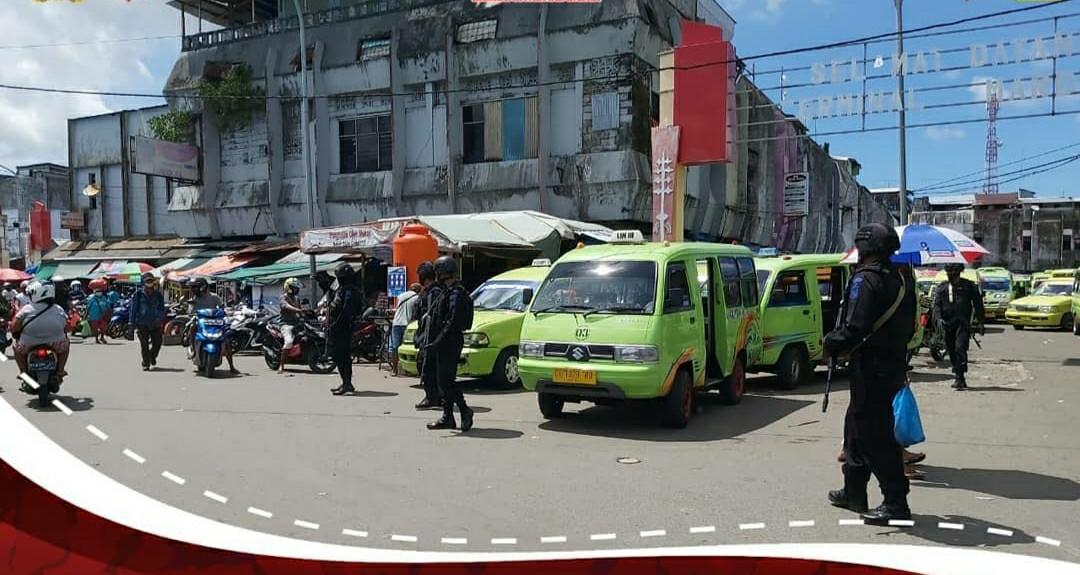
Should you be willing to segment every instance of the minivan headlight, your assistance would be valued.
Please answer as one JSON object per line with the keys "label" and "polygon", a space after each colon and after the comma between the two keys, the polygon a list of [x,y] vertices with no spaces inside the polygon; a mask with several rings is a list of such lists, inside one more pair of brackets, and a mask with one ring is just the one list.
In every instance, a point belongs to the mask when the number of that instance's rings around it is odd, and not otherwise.
{"label": "minivan headlight", "polygon": [[1039,307],[1039,311],[1045,313],[1050,313],[1054,311],[1054,306],[1050,305],[1042,305]]}
{"label": "minivan headlight", "polygon": [[464,338],[465,346],[477,348],[489,346],[489,338],[484,332],[467,332],[463,334]]}
{"label": "minivan headlight", "polygon": [[544,344],[540,342],[534,342],[522,341],[519,345],[519,356],[524,357],[541,358],[544,354]]}
{"label": "minivan headlight", "polygon": [[659,361],[659,354],[657,346],[615,346],[614,351],[614,357],[616,362],[631,363],[650,363]]}

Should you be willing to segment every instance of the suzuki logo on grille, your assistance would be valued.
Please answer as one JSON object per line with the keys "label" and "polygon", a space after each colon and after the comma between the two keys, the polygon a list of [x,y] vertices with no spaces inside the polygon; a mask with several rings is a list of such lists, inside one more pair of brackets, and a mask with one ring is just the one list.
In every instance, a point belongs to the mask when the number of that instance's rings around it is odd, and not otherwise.
{"label": "suzuki logo on grille", "polygon": [[587,348],[583,346],[573,346],[568,349],[567,356],[568,358],[574,361],[586,361],[589,359],[590,355]]}

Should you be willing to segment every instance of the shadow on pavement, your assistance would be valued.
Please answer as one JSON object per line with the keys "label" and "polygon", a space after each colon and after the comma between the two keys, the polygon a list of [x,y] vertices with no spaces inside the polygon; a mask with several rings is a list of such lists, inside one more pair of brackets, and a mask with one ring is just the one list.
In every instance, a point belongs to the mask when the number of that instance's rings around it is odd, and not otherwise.
{"label": "shadow on pavement", "polygon": [[1062,365],[1068,367],[1080,367],[1080,358],[1070,358],[1062,361]]}
{"label": "shadow on pavement", "polygon": [[[882,535],[888,536],[904,534],[931,542],[952,546],[967,547],[994,547],[1008,545],[1035,543],[1035,538],[1021,530],[999,524],[965,516],[943,516],[914,514],[912,518],[915,522],[915,527],[881,527],[877,529],[888,529]],[[939,527],[939,523],[963,525],[963,529],[947,529]],[[991,528],[1005,530],[1011,532],[1012,536],[987,532]]]}
{"label": "shadow on pavement", "polygon": [[1001,324],[995,324],[997,325],[990,324],[985,326],[985,330],[987,334],[1000,334],[1006,331],[1005,327]]}
{"label": "shadow on pavement", "polygon": [[953,380],[953,374],[945,372],[939,373],[932,373],[913,371],[908,373],[909,381],[912,383],[937,383],[951,381]]}
{"label": "shadow on pavement", "polygon": [[1026,391],[1022,388],[1018,387],[990,386],[975,386],[969,384],[965,392],[1017,392]]}
{"label": "shadow on pavement", "polygon": [[359,390],[343,395],[346,397],[374,398],[383,397],[392,397],[400,395],[395,392],[391,392],[368,390]]}
{"label": "shadow on pavement", "polygon": [[767,426],[815,402],[811,401],[754,395],[744,396],[741,404],[733,407],[719,406],[715,394],[698,394],[696,401],[699,409],[685,429],[671,429],[660,426],[656,402],[634,402],[611,407],[594,406],[585,408],[580,413],[566,413],[559,419],[544,421],[539,428],[549,431],[637,440],[683,442],[720,440],[734,438]]}
{"label": "shadow on pavement", "polygon": [[188,370],[182,368],[166,367],[154,367],[150,373],[158,372],[173,373],[178,373],[183,372]]}
{"label": "shadow on pavement", "polygon": [[1080,484],[1070,479],[1025,471],[1013,470],[941,467],[929,465],[921,465],[922,470],[926,473],[926,482],[912,482],[916,486],[928,488],[947,488],[974,491],[1009,499],[1051,500],[1056,501],[1080,501]]}
{"label": "shadow on pavement", "polygon": [[497,428],[486,428],[474,427],[467,432],[459,433],[450,437],[490,439],[516,439],[525,435],[521,431]]}
{"label": "shadow on pavement", "polygon": [[40,411],[52,411],[59,412],[59,409],[51,403],[52,400],[59,400],[74,412],[88,411],[94,407],[94,399],[87,397],[80,398],[69,396],[55,394],[50,396],[50,404],[43,406],[39,406],[37,397],[33,397],[27,400],[26,405]]}

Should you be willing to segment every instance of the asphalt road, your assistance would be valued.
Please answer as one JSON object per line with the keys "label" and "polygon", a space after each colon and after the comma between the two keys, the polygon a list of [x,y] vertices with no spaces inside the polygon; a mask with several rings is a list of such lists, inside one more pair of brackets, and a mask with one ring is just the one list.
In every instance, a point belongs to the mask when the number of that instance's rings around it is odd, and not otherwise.
{"label": "asphalt road", "polygon": [[[728,408],[706,395],[699,398],[697,415],[686,430],[663,429],[643,406],[608,408],[568,405],[569,415],[555,422],[541,419],[533,393],[492,391],[470,383],[467,397],[478,413],[472,432],[429,431],[423,426],[437,414],[412,409],[421,394],[411,378],[394,378],[367,365],[356,369],[357,395],[333,398],[327,391],[338,379],[297,370],[288,378],[271,373],[258,355],[240,357],[241,376],[210,380],[195,375],[180,348],[165,348],[157,372],[142,373],[135,343],[75,343],[61,400],[75,412],[70,417],[17,391],[14,362],[4,363],[0,396],[71,453],[120,482],[171,505],[227,523],[268,532],[342,544],[424,550],[541,550],[777,542],[875,542],[977,546],[1080,562],[1080,338],[1063,333],[991,328],[980,351],[973,347],[969,392],[952,392],[947,371],[920,355],[912,376],[927,434],[925,480],[913,482],[910,500],[915,516],[912,527],[876,527],[848,524],[858,516],[826,504],[825,493],[841,484],[837,454],[847,394],[843,380],[836,387],[828,414],[819,409],[824,377],[793,393],[779,390],[768,376],[755,378],[743,403]],[[109,436],[103,441],[86,429],[88,424]],[[871,505],[881,499],[871,482]]]}

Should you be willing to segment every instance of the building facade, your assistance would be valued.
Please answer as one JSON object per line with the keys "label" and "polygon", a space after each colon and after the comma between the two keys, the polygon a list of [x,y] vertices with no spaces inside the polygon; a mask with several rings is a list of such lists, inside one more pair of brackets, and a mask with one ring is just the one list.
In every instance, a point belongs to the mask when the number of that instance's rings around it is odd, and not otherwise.
{"label": "building facade", "polygon": [[[164,91],[170,106],[71,121],[73,201],[86,212],[90,237],[174,234],[187,237],[292,236],[309,227],[299,97],[303,80],[308,86],[316,226],[342,225],[392,216],[528,209],[619,227],[649,228],[651,215],[650,130],[659,117],[658,54],[679,42],[681,20],[697,20],[723,27],[730,38],[734,23],[713,0],[644,1],[540,5],[505,4],[490,7],[466,1],[314,2],[307,4],[306,22],[308,78],[301,78],[297,19],[291,16],[291,2],[258,4],[252,13],[222,11],[208,16],[224,29],[189,35]],[[834,251],[850,245],[856,227],[869,221],[887,221],[888,214],[856,180],[857,163],[834,160],[742,74],[736,79],[737,139],[730,164],[691,167],[687,182],[686,218],[688,237],[742,241],[797,251]],[[125,141],[146,133],[145,119],[169,110],[187,110],[195,116],[194,143],[201,148],[201,183],[186,184],[130,173]],[[237,65],[251,69],[253,86],[268,97],[241,123],[220,121],[215,106],[198,96],[200,84],[217,80]],[[811,173],[809,214],[796,216],[783,212],[783,176],[791,172]],[[92,177],[103,189],[97,201],[81,193]],[[119,143],[102,146],[99,137]]]}
{"label": "building facade", "polygon": [[25,265],[30,231],[29,214],[34,203],[40,201],[44,203],[50,212],[52,237],[57,240],[68,239],[69,233],[61,227],[63,214],[71,208],[68,191],[68,169],[60,165],[48,163],[16,166],[14,174],[6,175],[0,173],[0,207],[4,216],[4,243],[10,263],[15,262],[21,267]]}

